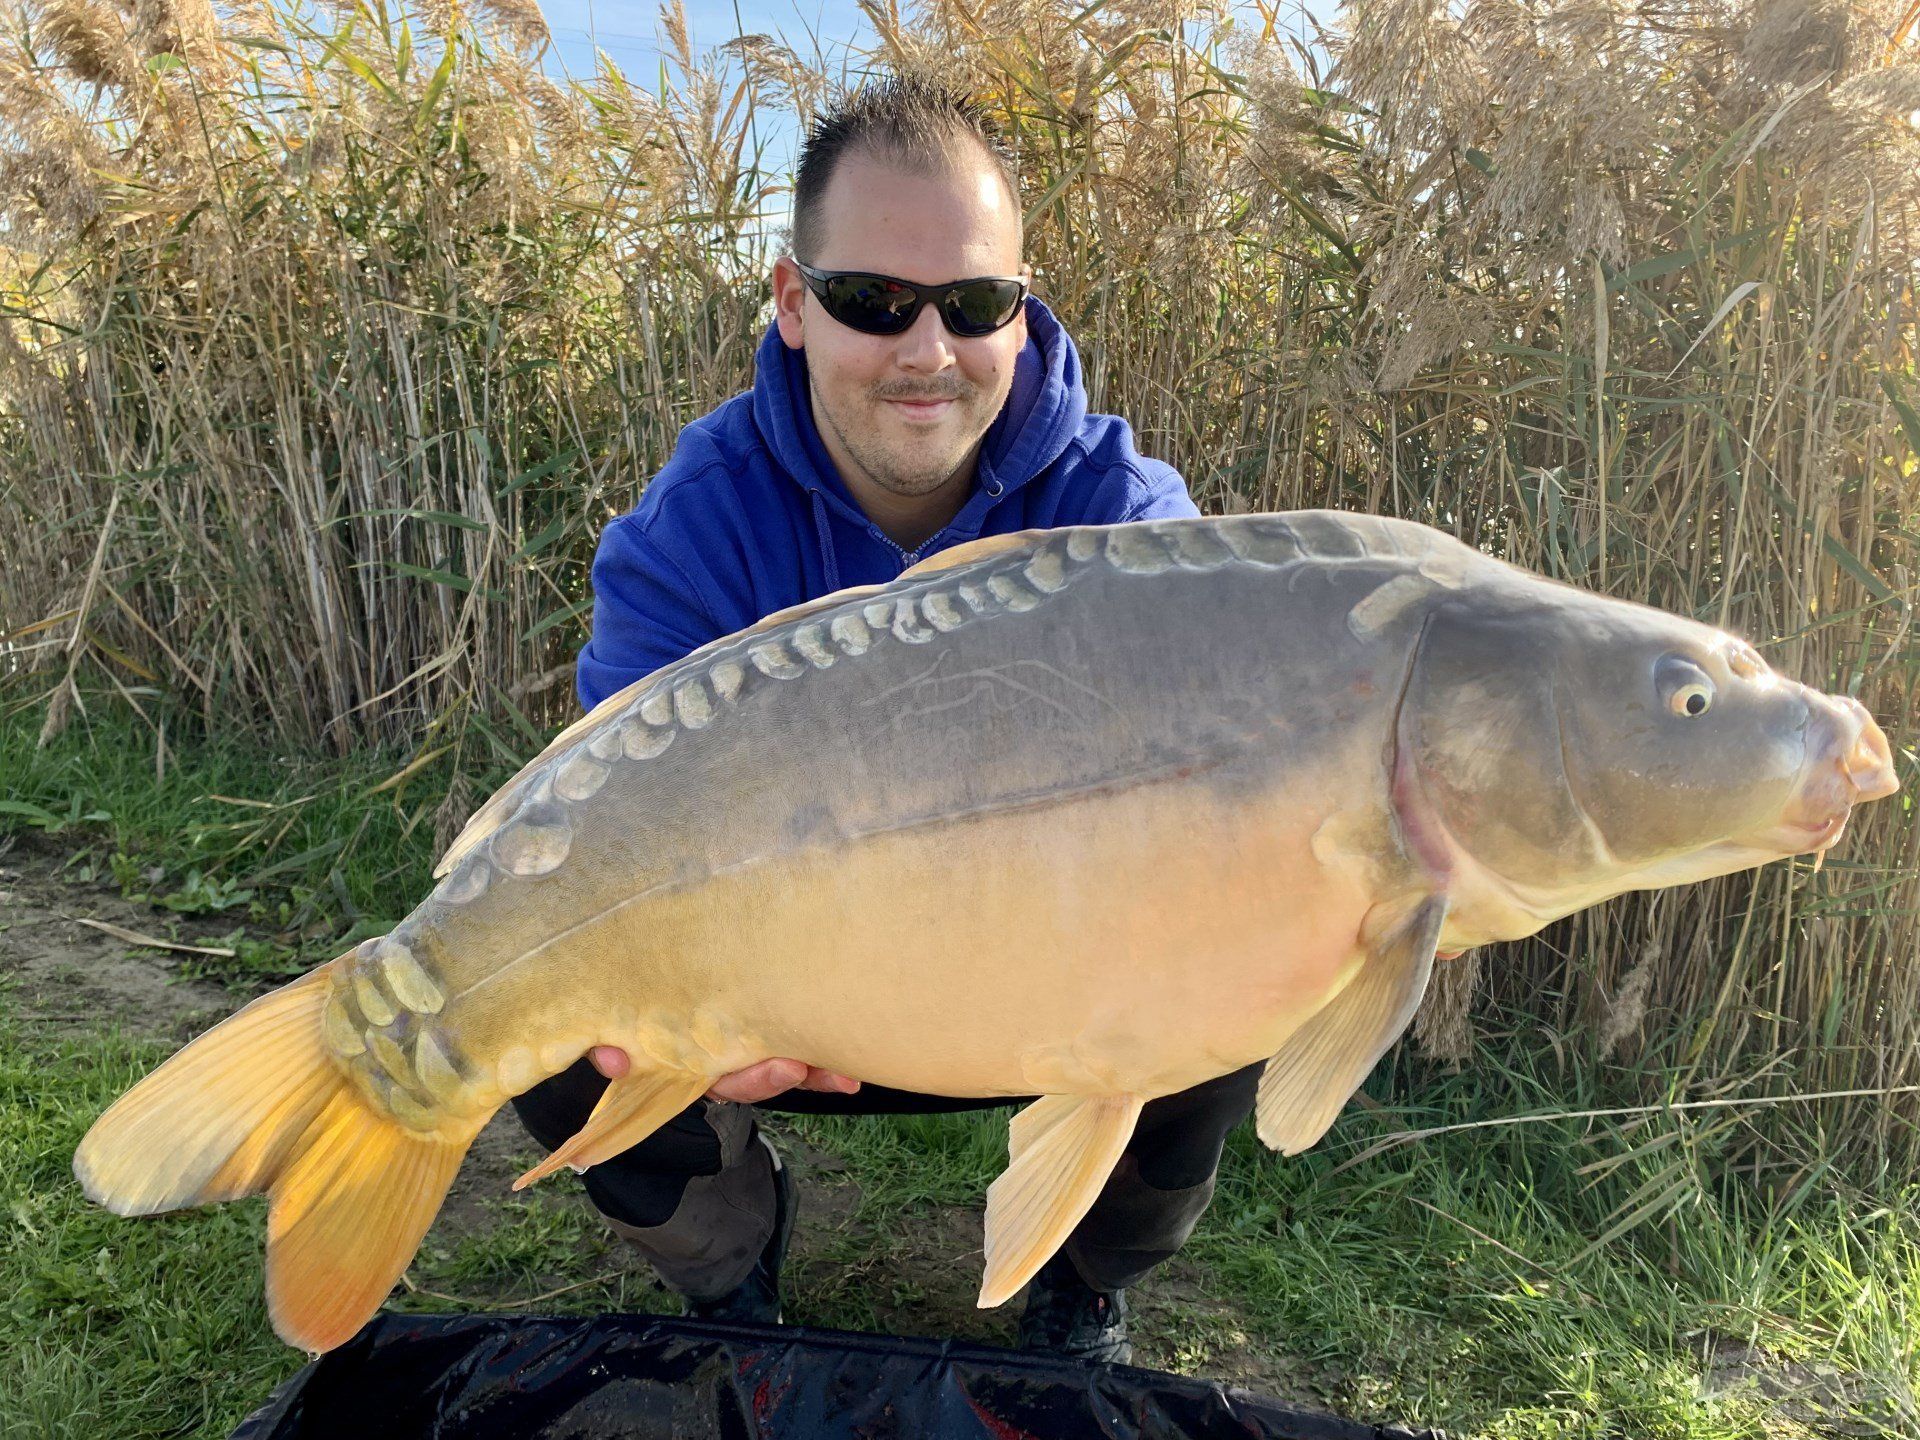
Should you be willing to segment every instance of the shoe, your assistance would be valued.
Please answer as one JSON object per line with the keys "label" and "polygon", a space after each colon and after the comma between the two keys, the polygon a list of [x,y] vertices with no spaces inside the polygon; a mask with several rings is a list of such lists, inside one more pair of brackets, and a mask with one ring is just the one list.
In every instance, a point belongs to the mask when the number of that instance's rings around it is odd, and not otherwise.
{"label": "shoe", "polygon": [[709,1300],[685,1300],[683,1314],[692,1319],[768,1325],[781,1324],[779,1279],[790,1238],[796,1206],[792,1178],[774,1147],[763,1133],[756,1138],[766,1146],[772,1163],[775,1187],[775,1216],[773,1233],[748,1275],[730,1291]]}
{"label": "shoe", "polygon": [[1077,1359],[1097,1362],[1130,1363],[1133,1350],[1127,1336],[1125,1290],[1101,1291],[1088,1286],[1062,1251],[1049,1259],[1030,1283],[1025,1310],[1018,1325],[1017,1344],[1022,1349],[1052,1352]]}

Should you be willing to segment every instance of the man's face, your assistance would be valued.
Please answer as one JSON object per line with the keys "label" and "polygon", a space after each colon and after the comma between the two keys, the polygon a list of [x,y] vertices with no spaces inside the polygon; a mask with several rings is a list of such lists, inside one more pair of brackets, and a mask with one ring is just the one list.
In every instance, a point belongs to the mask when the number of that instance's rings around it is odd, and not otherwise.
{"label": "man's face", "polygon": [[[830,317],[787,259],[777,265],[774,280],[779,330],[789,348],[805,348],[817,422],[837,465],[850,460],[877,486],[904,498],[931,494],[971,465],[979,443],[1010,390],[1015,359],[1028,338],[1024,312],[987,337],[961,338],[948,332],[935,306],[924,305],[907,332],[886,338],[857,332]],[[1022,275],[1020,218],[1012,198],[984,154],[928,170],[913,170],[856,150],[841,157],[822,198],[823,243],[811,262],[817,269],[871,271],[923,285],[985,275]]]}

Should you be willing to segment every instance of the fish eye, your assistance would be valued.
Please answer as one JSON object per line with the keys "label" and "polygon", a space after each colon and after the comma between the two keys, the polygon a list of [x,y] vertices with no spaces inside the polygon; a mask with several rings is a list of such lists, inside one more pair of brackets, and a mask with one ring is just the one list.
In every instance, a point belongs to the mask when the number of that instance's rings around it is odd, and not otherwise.
{"label": "fish eye", "polygon": [[1680,655],[1666,655],[1656,666],[1655,678],[1662,700],[1669,713],[1682,718],[1696,718],[1708,713],[1716,694],[1712,680],[1700,666]]}
{"label": "fish eye", "polygon": [[1712,692],[1710,686],[1696,682],[1682,686],[1669,697],[1669,707],[1673,714],[1693,717],[1706,713],[1712,702]]}

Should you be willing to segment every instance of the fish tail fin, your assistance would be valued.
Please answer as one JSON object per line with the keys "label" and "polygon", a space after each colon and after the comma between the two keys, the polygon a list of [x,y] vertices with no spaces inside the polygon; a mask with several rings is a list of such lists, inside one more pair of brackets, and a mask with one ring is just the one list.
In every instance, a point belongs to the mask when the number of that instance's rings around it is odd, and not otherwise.
{"label": "fish tail fin", "polygon": [[327,1350],[349,1339],[375,1313],[418,1250],[479,1127],[456,1137],[413,1132],[371,1106],[350,1086],[342,1087],[304,1134],[297,1153],[270,1185],[266,1287],[270,1315],[277,1332],[289,1342],[313,1351]]}
{"label": "fish tail fin", "polygon": [[201,1036],[128,1091],[93,1124],[75,1153],[73,1170],[87,1196],[119,1215],[143,1215],[263,1193],[269,1196],[267,1291],[274,1328],[290,1343],[318,1352],[345,1341],[374,1313],[416,1250],[484,1116],[461,1121],[458,1134],[417,1133],[366,1101],[322,1042],[322,1017],[335,961],[262,997]]}

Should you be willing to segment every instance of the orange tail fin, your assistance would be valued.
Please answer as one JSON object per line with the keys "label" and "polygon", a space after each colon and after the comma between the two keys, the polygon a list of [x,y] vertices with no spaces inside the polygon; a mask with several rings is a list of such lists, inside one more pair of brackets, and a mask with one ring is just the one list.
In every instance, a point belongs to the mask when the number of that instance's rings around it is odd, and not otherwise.
{"label": "orange tail fin", "polygon": [[261,1193],[270,1196],[266,1289],[275,1330],[290,1343],[317,1352],[346,1341],[372,1316],[418,1248],[479,1125],[468,1118],[448,1135],[412,1131],[366,1101],[323,1045],[321,1021],[331,963],[261,998],[198,1038],[127,1092],[91,1127],[75,1154],[74,1171],[87,1196],[120,1215],[142,1215]]}

